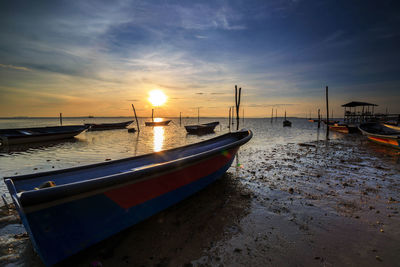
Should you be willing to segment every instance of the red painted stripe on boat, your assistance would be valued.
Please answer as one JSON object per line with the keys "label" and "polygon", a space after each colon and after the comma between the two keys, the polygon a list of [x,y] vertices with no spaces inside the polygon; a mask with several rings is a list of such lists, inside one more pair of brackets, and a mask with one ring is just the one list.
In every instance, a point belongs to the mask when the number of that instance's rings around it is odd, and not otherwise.
{"label": "red painted stripe on boat", "polygon": [[387,144],[394,145],[394,146],[398,146],[398,144],[396,140],[391,139],[377,138],[379,137],[368,136],[368,138],[374,141]]}
{"label": "red painted stripe on boat", "polygon": [[233,149],[228,151],[224,151],[220,154],[207,160],[198,163],[177,171],[173,171],[163,175],[155,177],[151,179],[132,184],[105,192],[105,195],[115,202],[124,209],[127,209],[136,205],[140,204],[195,181],[199,179],[215,172],[227,164],[232,158],[238,149]]}

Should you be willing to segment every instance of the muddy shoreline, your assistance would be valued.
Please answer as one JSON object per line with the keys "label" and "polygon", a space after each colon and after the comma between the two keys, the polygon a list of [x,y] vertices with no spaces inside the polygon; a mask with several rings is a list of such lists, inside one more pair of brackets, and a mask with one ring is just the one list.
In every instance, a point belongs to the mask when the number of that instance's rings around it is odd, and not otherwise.
{"label": "muddy shoreline", "polygon": [[[399,152],[371,144],[351,136],[326,142],[294,143],[263,149],[251,145],[241,148],[236,162],[222,179],[185,201],[129,229],[106,240],[63,262],[60,266],[250,266],[396,266],[400,260],[400,177]],[[30,243],[14,211],[7,211],[3,208],[0,218],[1,241],[0,246],[0,265],[14,264],[25,266],[44,266],[33,251]]]}

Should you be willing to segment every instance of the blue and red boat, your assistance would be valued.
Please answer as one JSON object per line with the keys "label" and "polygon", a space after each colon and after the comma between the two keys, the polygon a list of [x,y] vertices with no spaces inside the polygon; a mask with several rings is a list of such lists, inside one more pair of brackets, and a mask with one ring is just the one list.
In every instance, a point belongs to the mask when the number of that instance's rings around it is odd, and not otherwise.
{"label": "blue and red boat", "polygon": [[243,130],[234,133],[230,133],[198,143],[164,151],[118,160],[54,171],[4,178],[15,205],[36,251],[47,266],[51,266],[84,249],[121,231],[175,204],[207,186],[223,175],[229,168],[240,146],[252,139],[252,131]]}
{"label": "blue and red boat", "polygon": [[358,127],[360,131],[361,131],[363,135],[367,136],[368,139],[374,142],[395,148],[400,149],[400,131],[397,131],[379,123],[363,123]]}

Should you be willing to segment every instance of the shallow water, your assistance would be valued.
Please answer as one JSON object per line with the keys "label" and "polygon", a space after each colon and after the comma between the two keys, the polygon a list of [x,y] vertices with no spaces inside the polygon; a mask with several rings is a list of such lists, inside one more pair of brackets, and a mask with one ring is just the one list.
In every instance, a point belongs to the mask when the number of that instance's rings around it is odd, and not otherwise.
{"label": "shallow water", "polygon": [[[156,265],[179,266],[190,263],[194,266],[206,265],[217,266],[222,262],[226,265],[283,266],[303,265],[308,266],[324,265],[331,266],[374,266],[382,260],[389,266],[400,261],[397,246],[400,234],[399,221],[399,194],[400,190],[399,151],[369,142],[364,136],[355,134],[345,135],[331,131],[330,142],[325,142],[325,129],[323,124],[318,132],[317,123],[311,123],[304,119],[292,119],[292,128],[282,128],[282,118],[271,123],[270,119],[246,119],[243,126],[254,131],[254,138],[241,148],[235,161],[225,177],[191,198],[168,210],[73,257],[62,266],[88,266],[95,259],[101,259],[104,265],[120,266],[124,264],[150,266]],[[15,147],[3,150],[0,154],[0,176],[38,172],[117,159],[171,148],[211,138],[229,132],[226,118],[202,118],[201,122],[221,121],[222,125],[217,127],[214,134],[199,136],[187,135],[183,127],[179,125],[179,119],[173,118],[173,123],[166,127],[145,127],[143,122],[149,119],[140,119],[141,133],[128,133],[126,129],[83,133],[71,140]],[[34,253],[24,229],[15,213],[6,213],[0,224],[0,262],[17,262],[34,266],[43,266],[40,260]],[[58,119],[0,120],[0,128],[57,125]],[[67,119],[64,124],[79,124],[93,122],[109,122],[126,121],[127,118]],[[184,119],[183,125],[197,123],[197,119]],[[0,192],[6,192],[4,184],[0,182]]]}
{"label": "shallow water", "polygon": [[[208,139],[229,132],[227,118],[200,118],[201,123],[218,121],[222,124],[216,127],[215,133],[201,136],[188,135],[182,125],[197,124],[197,118],[184,118],[180,127],[178,118],[173,118],[169,126],[163,127],[145,127],[143,122],[151,120],[147,118],[139,118],[140,133],[130,133],[125,129],[103,131],[83,132],[73,139],[7,147],[0,150],[0,178],[9,176],[26,174],[66,168],[76,166],[124,158],[172,148]],[[317,128],[317,123],[311,123],[304,119],[289,118],[293,122],[292,127],[282,127],[282,117],[271,122],[270,118],[264,119],[246,119],[240,122],[240,128],[246,127],[254,132],[254,138],[245,146],[257,148],[269,148],[279,144],[294,143],[312,141],[325,138],[324,126],[322,124],[319,132]],[[0,119],[0,129],[45,126],[54,126],[59,124],[58,118],[21,118],[19,119]],[[120,122],[130,120],[132,118],[63,118],[63,125],[80,125],[86,123],[99,123]],[[1,195],[7,192],[5,185],[1,181],[0,190]],[[130,127],[136,127],[134,122]]]}

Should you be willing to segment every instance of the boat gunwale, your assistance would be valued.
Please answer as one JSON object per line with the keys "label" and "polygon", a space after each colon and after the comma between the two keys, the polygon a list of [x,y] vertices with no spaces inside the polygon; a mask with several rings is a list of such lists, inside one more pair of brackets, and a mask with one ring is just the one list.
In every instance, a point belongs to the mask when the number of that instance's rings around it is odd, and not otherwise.
{"label": "boat gunwale", "polygon": [[98,127],[106,127],[121,126],[125,126],[123,125],[127,126],[133,123],[135,121],[131,120],[129,121],[114,123],[87,123],[83,125],[86,125]]}
{"label": "boat gunwale", "polygon": [[230,135],[245,135],[245,136],[231,143],[216,147],[216,148],[180,158],[163,162],[155,163],[136,168],[123,173],[117,173],[92,179],[36,190],[25,191],[21,193],[17,193],[17,197],[19,201],[19,205],[24,208],[28,206],[36,206],[47,202],[51,202],[66,198],[70,198],[74,196],[111,187],[115,187],[117,185],[122,186],[128,183],[134,182],[147,175],[149,180],[156,174],[162,172],[166,172],[175,166],[180,167],[206,158],[218,153],[222,150],[227,150],[244,144],[252,138],[253,134],[251,130],[243,130],[235,133],[229,133],[207,140],[193,144],[159,152],[154,152],[139,156],[106,162],[92,164],[53,171],[24,175],[14,177],[4,177],[5,183],[11,183],[22,180],[54,174],[67,173],[67,172],[108,165],[140,158],[164,152],[170,152],[185,148],[198,146],[207,142],[213,141],[224,138]]}
{"label": "boat gunwale", "polygon": [[69,127],[70,128],[75,128],[80,130],[73,130],[75,131],[74,132],[81,131],[88,129],[88,126],[84,125],[66,125],[64,126],[54,126],[34,127],[17,128],[5,129],[0,129],[0,136],[11,137],[13,138],[18,137],[22,137],[35,136],[53,134],[57,134],[68,133],[73,132],[73,131],[66,131],[50,133],[47,132],[43,133],[38,132],[33,135],[22,135],[24,134],[19,135],[5,136],[3,132],[8,131],[12,131],[31,130],[41,129],[50,128],[65,128]]}
{"label": "boat gunwale", "polygon": [[183,126],[186,128],[187,127],[200,127],[204,128],[206,127],[210,127],[214,126],[214,129],[218,124],[219,126],[219,121],[217,122],[213,122],[201,124],[197,124],[187,125]]}
{"label": "boat gunwale", "polygon": [[359,125],[358,128],[363,134],[369,136],[373,136],[382,138],[386,138],[390,139],[399,140],[400,138],[400,132],[397,134],[380,134],[368,132],[368,131],[362,128],[363,125]]}

